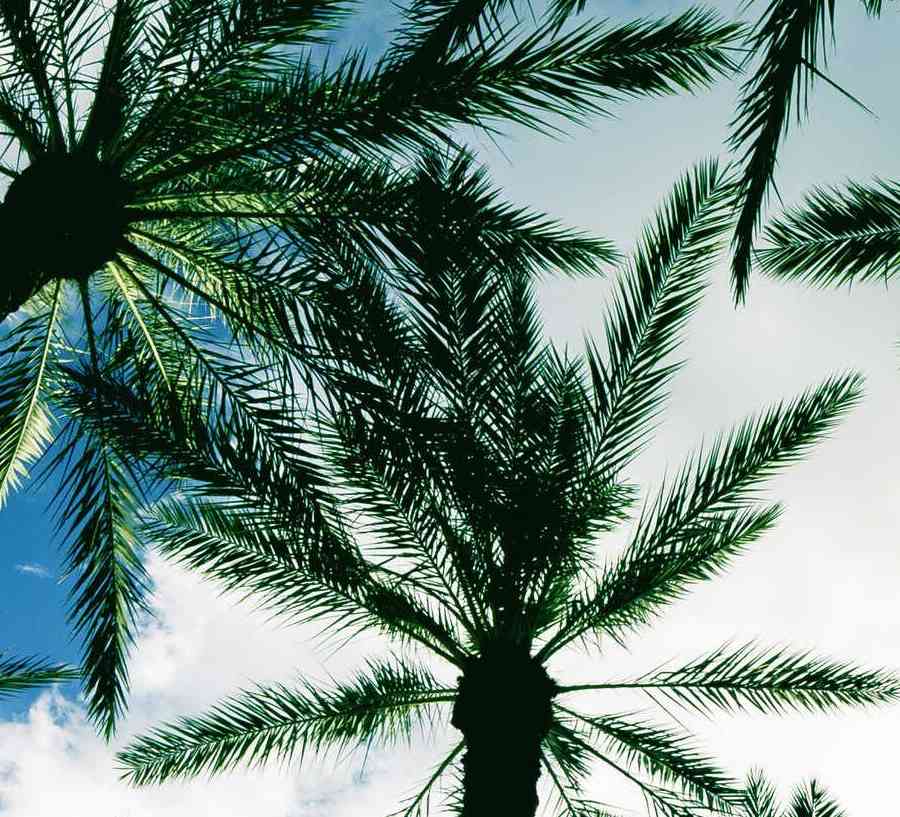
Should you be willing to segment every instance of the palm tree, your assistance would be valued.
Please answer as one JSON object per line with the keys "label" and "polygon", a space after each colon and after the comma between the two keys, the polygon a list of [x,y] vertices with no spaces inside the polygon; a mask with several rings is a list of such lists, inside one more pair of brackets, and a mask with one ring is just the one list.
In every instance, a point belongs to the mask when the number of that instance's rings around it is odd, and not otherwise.
{"label": "palm tree", "polygon": [[[446,190],[418,214],[415,267],[398,271],[401,301],[381,311],[382,334],[406,348],[404,355],[380,355],[380,385],[391,390],[390,411],[338,404],[313,433],[309,423],[295,424],[293,433],[316,444],[322,500],[315,520],[298,510],[292,472],[273,466],[237,417],[207,413],[204,406],[164,401],[116,377],[84,378],[77,400],[117,429],[116,438],[143,466],[177,480],[183,490],[155,505],[145,534],[165,554],[297,621],[321,621],[330,638],[343,641],[365,631],[379,632],[406,649],[375,660],[344,683],[256,686],[220,703],[204,716],[182,718],[138,739],[119,755],[127,778],[142,785],[408,736],[423,724],[449,718],[460,738],[402,813],[423,814],[437,780],[457,773],[455,809],[466,817],[497,812],[522,817],[535,814],[541,774],[558,795],[560,815],[606,813],[583,797],[581,784],[595,761],[628,777],[658,813],[670,817],[740,809],[743,791],[680,730],[634,714],[584,712],[576,698],[583,690],[633,690],[698,710],[816,711],[894,700],[900,693],[896,677],[788,649],[724,645],[674,668],[652,670],[638,677],[569,684],[552,668],[557,654],[575,644],[623,643],[699,582],[715,577],[776,521],[781,507],[759,503],[759,482],[803,455],[859,398],[861,381],[854,374],[836,377],[741,424],[699,452],[634,515],[637,491],[624,472],[651,432],[676,365],[670,360],[728,224],[734,189],[710,161],[680,179],[621,272],[605,325],[605,347],[590,341],[583,359],[560,354],[542,338],[527,268],[492,254],[467,229],[471,215],[454,207],[453,176],[444,171]],[[597,542],[631,516],[630,540],[620,555],[597,560]],[[459,679],[443,683],[432,669],[438,661]]]}
{"label": "palm tree", "polygon": [[845,817],[845,812],[828,794],[814,778],[803,784],[797,785],[792,793],[791,801],[787,809],[780,808],[774,788],[761,772],[755,771],[749,775],[745,790],[744,809],[747,817]]}
{"label": "palm tree", "polygon": [[[745,297],[762,210],[775,175],[778,148],[788,130],[792,115],[800,121],[807,115],[809,94],[816,80],[821,80],[862,106],[854,96],[838,86],[823,73],[829,45],[834,39],[835,0],[772,0],[748,36],[749,59],[759,58],[753,74],[744,82],[729,142],[732,149],[741,153],[737,225],[732,240],[732,284],[737,301]],[[765,233],[774,246],[759,254],[764,270],[779,276],[804,278],[821,284],[893,274],[900,251],[900,198],[895,184],[877,182],[873,185],[850,184],[843,190],[814,190],[803,205],[769,227]],[[881,16],[882,0],[860,0],[869,16]]]}
{"label": "palm tree", "polygon": [[20,691],[50,684],[76,680],[79,676],[78,671],[73,668],[47,661],[34,656],[26,657],[16,657],[0,655],[0,699],[6,696]]}
{"label": "palm tree", "polygon": [[[127,688],[126,659],[136,616],[145,610],[146,573],[129,523],[143,491],[117,454],[104,426],[87,427],[63,406],[74,371],[120,365],[124,361],[160,389],[184,395],[198,389],[252,426],[277,460],[299,455],[250,395],[247,373],[267,366],[267,377],[318,382],[320,361],[351,354],[366,321],[346,322],[355,283],[335,260],[351,252],[381,274],[403,260],[395,244],[410,216],[405,196],[416,180],[401,159],[433,140],[448,142],[459,124],[493,129],[501,120],[541,128],[547,114],[579,120],[617,99],[704,87],[731,68],[727,50],[738,29],[704,10],[622,26],[592,25],[562,37],[547,23],[525,37],[506,26],[478,42],[479,21],[495,4],[466,2],[471,16],[452,25],[452,45],[437,53],[423,42],[457,3],[415,1],[389,53],[373,63],[358,50],[332,63],[315,50],[350,7],[344,0],[121,0],[111,6],[89,0],[0,0],[0,123],[4,138],[0,174],[10,179],[0,211],[5,268],[0,285],[0,319],[5,319],[0,355],[0,503],[38,460],[64,468],[56,504],[72,582],[71,624],[84,641],[85,682],[90,714],[109,736],[124,705]],[[571,271],[613,257],[608,243],[581,239],[523,211],[500,207],[494,212],[497,247],[526,243],[539,256]]]}

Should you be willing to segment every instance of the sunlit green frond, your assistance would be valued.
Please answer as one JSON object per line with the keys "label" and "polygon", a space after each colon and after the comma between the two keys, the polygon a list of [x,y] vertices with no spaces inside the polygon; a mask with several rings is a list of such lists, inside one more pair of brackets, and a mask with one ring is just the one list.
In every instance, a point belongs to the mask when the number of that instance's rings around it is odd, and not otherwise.
{"label": "sunlit green frond", "polygon": [[715,261],[717,248],[729,221],[730,187],[715,161],[700,163],[681,177],[652,222],[646,226],[627,272],[620,279],[605,321],[606,349],[604,357],[593,343],[588,344],[587,359],[592,377],[597,425],[594,460],[613,475],[631,460],[647,437],[652,422],[662,408],[665,386],[677,367],[665,360],[678,344],[682,328],[698,302],[706,274]]}
{"label": "sunlit green frond", "polygon": [[802,203],[768,224],[764,233],[769,244],[756,252],[761,269],[767,274],[777,277],[795,279],[819,285],[839,285],[874,279],[887,280],[900,272],[900,183],[880,181],[868,187],[851,181],[845,188],[817,188],[807,195]]}
{"label": "sunlit green frond", "polygon": [[[285,48],[324,42],[326,32],[338,22],[347,10],[347,0],[266,0],[249,4],[234,0],[214,4],[187,0],[169,4],[150,20],[145,21],[145,35],[150,48],[140,54],[139,66],[118,80],[132,100],[131,116],[135,120],[127,135],[114,149],[120,157],[132,154],[158,139],[173,125],[186,117],[198,126],[213,127],[197,103],[204,98],[241,94],[253,84],[285,70],[291,63],[285,56]],[[223,120],[218,123],[224,134],[233,121]]]}
{"label": "sunlit green frond", "polygon": [[714,709],[735,710],[754,709],[766,713],[778,713],[791,710],[827,711],[846,706],[860,706],[893,701],[900,697],[900,679],[883,670],[861,670],[850,664],[817,657],[807,652],[794,652],[781,648],[762,648],[750,643],[736,648],[726,645],[677,669],[656,671],[634,682],[607,685],[607,688],[632,688],[661,691],[669,699],[706,713]]}
{"label": "sunlit green frond", "polygon": [[711,809],[729,813],[738,806],[742,798],[739,784],[707,758],[701,755],[694,745],[691,736],[666,729],[622,715],[585,716],[565,707],[558,707],[583,727],[594,741],[601,741],[606,751],[622,760],[629,769],[649,776],[665,784],[678,786]]}
{"label": "sunlit green frond", "polygon": [[752,54],[762,55],[752,76],[743,84],[729,142],[734,151],[742,151],[742,168],[738,189],[739,214],[732,244],[732,286],[738,302],[744,299],[750,273],[753,245],[765,200],[774,175],[778,145],[786,132],[792,112],[800,119],[805,118],[808,93],[826,56],[829,34],[833,27],[834,0],[772,0],[747,39]]}
{"label": "sunlit green frond", "polygon": [[306,681],[296,690],[281,685],[251,689],[219,704],[206,715],[178,720],[136,740],[118,755],[125,777],[135,784],[160,783],[173,778],[225,772],[240,764],[259,765],[271,759],[285,761],[302,758],[307,751],[319,753],[375,742],[389,743],[409,739],[415,731],[435,721],[442,704],[452,700],[453,690],[441,687],[426,668],[397,660],[372,662],[348,682],[325,689]]}
{"label": "sunlit green frond", "polygon": [[48,407],[48,377],[60,310],[61,282],[54,286],[51,306],[38,314],[27,318],[7,335],[5,348],[0,351],[2,366],[0,378],[0,506],[27,475],[29,466],[39,458],[53,437],[51,416]]}
{"label": "sunlit green frond", "polygon": [[81,676],[77,669],[36,657],[20,657],[4,656],[0,653],[0,699],[19,691],[56,683],[61,683],[76,680]]}

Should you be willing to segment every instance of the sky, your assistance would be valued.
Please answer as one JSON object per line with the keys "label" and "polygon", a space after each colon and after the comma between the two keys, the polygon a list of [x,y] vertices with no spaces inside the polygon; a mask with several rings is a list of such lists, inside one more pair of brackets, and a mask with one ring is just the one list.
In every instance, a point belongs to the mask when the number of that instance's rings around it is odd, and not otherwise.
{"label": "sky", "polygon": [[[900,549],[896,543],[900,509],[900,433],[895,418],[900,395],[900,286],[869,285],[825,292],[753,277],[746,306],[734,310],[724,262],[715,272],[703,302],[691,321],[681,355],[687,362],[674,384],[662,425],[631,474],[650,490],[703,441],[755,411],[798,393],[835,372],[857,370],[865,375],[865,397],[828,440],[769,484],[768,494],[787,506],[781,521],[721,578],[703,584],[624,650],[570,652],[552,667],[556,675],[574,683],[618,676],[632,668],[650,669],[666,659],[689,659],[729,640],[812,648],[826,655],[900,670]],[[344,758],[234,773],[214,779],[136,790],[119,783],[112,758],[116,747],[159,721],[199,711],[250,682],[337,677],[385,649],[378,639],[359,639],[333,656],[305,628],[283,626],[151,555],[157,617],[139,632],[131,670],[133,691],[129,716],[111,747],[92,734],[74,687],[18,697],[0,707],[0,816],[53,817],[63,812],[101,817],[185,817],[206,813],[222,817],[365,817],[392,812],[426,775],[454,733],[439,730],[406,747],[388,747]],[[684,168],[703,156],[720,154],[737,93],[734,83],[722,83],[708,93],[617,105],[615,119],[598,119],[555,140],[513,128],[493,143],[480,135],[474,143],[509,200],[534,207],[629,248],[652,209]],[[809,120],[781,149],[777,185],[785,203],[796,202],[813,184],[900,177],[898,82],[900,75],[900,14],[889,4],[881,21],[868,20],[857,2],[837,3],[837,51],[829,61],[829,76],[859,96],[877,116],[867,114],[821,83],[811,99]],[[900,729],[900,705],[870,711],[805,716],[717,715],[713,720],[687,719],[704,750],[737,776],[761,765],[785,793],[792,784],[813,775],[831,790],[852,817],[883,816],[894,802],[895,736]],[[76,660],[65,622],[65,592],[46,503],[53,485],[16,495],[0,515],[0,644],[5,650]],[[609,280],[546,279],[539,290],[547,333],[559,344],[580,350],[584,332],[600,334]],[[589,14],[622,19],[683,9],[685,2],[591,2]],[[628,787],[598,770],[587,793],[641,815],[640,801]],[[344,41],[379,43],[379,3],[363,3],[369,16],[358,20]],[[597,697],[598,713],[611,704]]]}

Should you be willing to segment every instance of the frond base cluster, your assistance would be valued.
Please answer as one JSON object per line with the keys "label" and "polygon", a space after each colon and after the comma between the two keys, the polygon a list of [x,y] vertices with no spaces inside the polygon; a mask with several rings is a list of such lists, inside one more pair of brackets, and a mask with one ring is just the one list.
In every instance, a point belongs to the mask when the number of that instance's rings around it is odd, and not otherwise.
{"label": "frond base cluster", "polygon": [[47,154],[38,158],[11,182],[0,211],[7,271],[0,285],[0,303],[12,312],[34,292],[50,280],[61,278],[84,280],[114,258],[126,228],[129,188],[113,167],[88,155],[77,154]]}

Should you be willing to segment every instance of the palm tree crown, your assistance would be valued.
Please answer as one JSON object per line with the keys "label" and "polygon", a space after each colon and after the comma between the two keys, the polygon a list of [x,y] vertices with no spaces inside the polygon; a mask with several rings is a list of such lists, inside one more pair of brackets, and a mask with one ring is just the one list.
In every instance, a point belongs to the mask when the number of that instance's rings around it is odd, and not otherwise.
{"label": "palm tree crown", "polygon": [[625,774],[657,813],[671,817],[743,809],[747,794],[681,731],[628,713],[588,714],[576,706],[579,691],[632,689],[698,709],[819,710],[893,700],[900,688],[892,676],[786,649],[725,645],[682,665],[629,679],[570,685],[553,670],[554,656],[573,644],[628,640],[698,582],[712,578],[774,524],[781,509],[758,502],[759,482],[800,457],[859,398],[858,376],[839,376],[749,420],[696,454],[633,518],[629,541],[620,555],[597,566],[597,540],[631,516],[637,496],[623,472],[647,438],[676,365],[669,360],[728,225],[733,189],[714,163],[701,164],[678,182],[622,271],[606,318],[605,345],[590,343],[583,359],[562,355],[543,342],[527,269],[518,258],[501,259],[472,237],[470,213],[455,207],[453,160],[428,159],[443,184],[418,214],[411,267],[398,271],[398,302],[382,301],[382,334],[405,353],[379,356],[381,386],[392,394],[389,411],[338,402],[315,431],[300,423],[322,458],[315,470],[322,497],[314,518],[296,504],[293,473],[272,467],[236,418],[156,398],[112,377],[85,380],[78,399],[112,425],[132,456],[189,487],[154,507],[147,534],[164,553],[298,620],[325,620],[336,639],[373,629],[448,663],[459,682],[445,685],[409,652],[374,661],[346,683],[258,686],[221,703],[206,715],[182,719],[140,738],[120,755],[127,777],[140,785],[408,735],[419,725],[443,716],[461,732],[460,740],[403,812],[422,813],[434,782],[455,770],[461,786],[448,805],[467,817],[501,811],[515,817],[535,814],[540,776],[556,791],[561,816],[606,813],[579,792],[594,761]]}
{"label": "palm tree crown", "polygon": [[[89,711],[109,735],[124,704],[127,681],[125,661],[135,618],[143,609],[147,580],[129,523],[143,490],[116,453],[102,424],[89,431],[64,397],[75,373],[127,364],[162,390],[186,395],[197,390],[246,420],[282,460],[298,455],[252,396],[249,378],[266,366],[269,378],[316,380],[319,360],[351,355],[365,324],[347,255],[376,279],[403,257],[396,245],[407,231],[410,175],[396,159],[434,140],[447,141],[457,125],[486,126],[501,119],[540,128],[546,112],[576,120],[603,110],[613,99],[703,87],[732,68],[726,51],[738,28],[703,10],[619,27],[590,24],[562,37],[549,21],[525,37],[508,26],[481,33],[486,16],[502,10],[503,3],[413,2],[394,45],[375,63],[359,52],[325,63],[313,51],[349,10],[346,0],[118,0],[112,6],[88,0],[1,0],[0,5],[0,119],[4,140],[0,172],[9,182],[0,211],[4,259],[0,304],[5,333],[0,345],[0,503],[56,439],[57,455],[44,461],[66,468],[58,494],[60,526],[68,544],[67,569],[73,580],[72,625],[84,640]],[[570,272],[613,256],[608,243],[580,239],[529,213],[501,207],[493,211],[496,245],[527,243]],[[435,51],[432,34],[446,44]]]}

